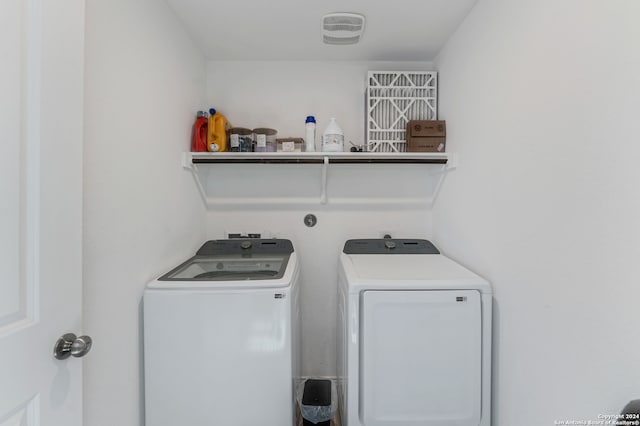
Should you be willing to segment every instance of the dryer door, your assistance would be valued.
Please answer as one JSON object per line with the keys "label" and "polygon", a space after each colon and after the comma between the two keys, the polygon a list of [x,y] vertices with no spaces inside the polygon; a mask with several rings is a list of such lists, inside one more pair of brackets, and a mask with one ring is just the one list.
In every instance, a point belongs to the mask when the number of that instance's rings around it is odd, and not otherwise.
{"label": "dryer door", "polygon": [[359,413],[362,422],[368,426],[398,425],[407,426],[457,426],[478,425],[481,417],[481,335],[482,325],[480,292],[473,290],[419,291],[364,291],[361,297],[362,318],[360,380],[361,389]]}

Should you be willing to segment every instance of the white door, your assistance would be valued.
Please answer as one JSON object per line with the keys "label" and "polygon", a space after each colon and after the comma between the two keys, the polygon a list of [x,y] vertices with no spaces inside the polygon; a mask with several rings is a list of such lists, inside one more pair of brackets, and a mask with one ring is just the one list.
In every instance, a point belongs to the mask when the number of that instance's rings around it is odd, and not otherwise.
{"label": "white door", "polygon": [[0,426],[80,426],[82,422],[82,360],[74,357],[62,361],[54,359],[52,351],[58,337],[66,332],[81,333],[82,141],[84,42],[84,0],[0,0]]}

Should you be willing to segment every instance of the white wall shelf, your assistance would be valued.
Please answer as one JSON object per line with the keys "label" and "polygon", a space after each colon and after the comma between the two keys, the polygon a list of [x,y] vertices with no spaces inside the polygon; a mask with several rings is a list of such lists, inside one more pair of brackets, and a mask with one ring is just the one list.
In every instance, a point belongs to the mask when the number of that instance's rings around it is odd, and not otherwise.
{"label": "white wall shelf", "polygon": [[183,158],[183,166],[191,171],[207,208],[231,208],[242,206],[325,205],[395,205],[399,206],[432,205],[447,171],[456,167],[456,155],[451,153],[440,153],[318,152],[287,153],[283,152],[245,153],[224,152],[220,153],[201,153],[185,152]]}
{"label": "white wall shelf", "polygon": [[293,153],[287,152],[263,152],[237,153],[233,152],[213,153],[190,153],[185,153],[187,157],[185,163],[186,168],[191,164],[247,163],[272,163],[281,164],[302,163],[321,164],[325,163],[332,164],[391,163],[434,164],[448,164],[451,158],[451,153],[419,153],[415,152],[409,153],[359,152],[297,152]]}

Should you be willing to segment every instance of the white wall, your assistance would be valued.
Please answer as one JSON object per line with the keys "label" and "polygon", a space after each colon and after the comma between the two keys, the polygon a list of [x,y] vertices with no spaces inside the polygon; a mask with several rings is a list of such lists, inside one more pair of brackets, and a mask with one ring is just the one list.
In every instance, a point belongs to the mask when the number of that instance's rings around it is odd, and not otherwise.
{"label": "white wall", "polygon": [[85,359],[85,424],[93,426],[143,425],[141,297],[146,283],[186,257],[201,243],[204,233],[204,211],[191,175],[181,168],[181,152],[189,149],[190,131],[195,112],[204,99],[205,63],[202,56],[192,45],[183,28],[163,1],[88,0],[86,6],[86,58],[84,214],[84,277],[85,283],[84,304],[85,332],[94,337],[94,349]]}
{"label": "white wall", "polygon": [[434,212],[434,238],[443,250],[491,280],[495,289],[495,343],[494,426],[551,425],[556,420],[596,420],[599,414],[617,414],[629,399],[640,398],[640,373],[638,354],[640,250],[640,202],[637,185],[640,180],[640,129],[637,102],[640,97],[640,4],[636,1],[481,0],[436,60],[440,74],[440,117],[447,120],[448,150],[459,152],[460,167],[447,177]]}
{"label": "white wall", "polygon": [[[303,343],[302,374],[314,376],[335,376],[335,347],[337,259],[346,239],[353,238],[378,238],[381,230],[391,232],[394,237],[429,237],[431,233],[431,214],[426,206],[415,204],[351,204],[347,198],[378,194],[387,202],[397,195],[429,195],[429,180],[425,166],[414,167],[398,165],[337,167],[330,166],[327,193],[330,204],[310,203],[301,205],[295,197],[288,204],[268,203],[269,197],[282,196],[279,201],[287,200],[286,194],[299,196],[318,197],[320,193],[320,168],[312,166],[253,165],[240,167],[232,166],[210,177],[211,191],[224,197],[239,196],[262,197],[263,205],[254,205],[213,207],[207,218],[207,235],[211,238],[225,238],[225,231],[231,230],[267,232],[272,236],[291,239],[301,259],[301,299]],[[276,128],[281,136],[303,137],[305,115],[315,115],[318,121],[317,136],[321,135],[330,117],[335,117],[345,133],[345,139],[360,143],[364,140],[365,90],[367,70],[431,70],[434,66],[428,62],[405,63],[355,62],[286,62],[215,61],[208,63],[207,80],[207,101],[226,115],[233,125],[252,128],[265,126]],[[306,227],[302,220],[307,213],[317,214],[318,224],[313,228]],[[247,186],[253,178],[253,190]],[[336,194],[342,203],[336,203]]]}
{"label": "white wall", "polygon": [[[389,230],[394,237],[430,237],[431,215],[425,210],[413,208],[403,210],[399,209],[376,207],[350,209],[346,207],[316,205],[307,207],[274,207],[267,210],[252,208],[213,212],[208,215],[208,237],[213,238],[225,238],[224,230],[231,229],[269,231],[269,236],[291,239],[299,256],[301,272],[299,283],[301,287],[302,343],[302,376],[336,376],[336,334],[337,260],[346,240],[352,238],[379,238],[378,230]],[[316,215],[318,222],[314,228],[305,227],[303,219],[308,212]]]}
{"label": "white wall", "polygon": [[[206,215],[190,175],[180,169],[180,152],[187,149],[193,110],[215,105],[237,126],[277,128],[280,136],[302,136],[306,114],[316,115],[320,135],[329,117],[335,116],[345,131],[346,139],[361,143],[364,133],[364,84],[367,69],[433,69],[431,63],[297,62],[205,62],[162,1],[87,1],[85,175],[85,331],[95,337],[96,347],[86,359],[86,425],[142,424],[140,298],[146,282],[190,255],[204,238],[220,238],[231,228],[268,230],[274,235],[292,239],[302,256],[303,331],[305,335],[304,374],[334,375],[335,260],[345,238],[377,236],[379,227],[398,236],[430,236],[446,252],[493,281],[496,293],[495,426],[552,424],[555,419],[595,419],[598,414],[614,414],[631,398],[639,397],[640,374],[634,356],[640,345],[631,337],[636,334],[638,289],[633,277],[638,274],[640,198],[634,196],[639,150],[635,100],[640,98],[640,34],[634,25],[640,15],[638,2],[481,0],[438,59],[441,117],[448,120],[448,150],[460,153],[459,169],[448,175],[435,207],[432,230],[430,213],[423,207],[307,205],[215,208]],[[316,213],[320,224],[310,230],[301,224],[305,213]],[[261,170],[255,180],[265,182],[277,172]],[[375,186],[376,173],[366,172]],[[232,174],[224,185],[234,186]]]}

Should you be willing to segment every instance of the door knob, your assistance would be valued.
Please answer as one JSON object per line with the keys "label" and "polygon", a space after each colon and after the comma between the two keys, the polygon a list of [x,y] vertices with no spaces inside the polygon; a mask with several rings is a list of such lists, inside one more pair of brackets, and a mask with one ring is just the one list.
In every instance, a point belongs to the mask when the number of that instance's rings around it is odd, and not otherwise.
{"label": "door knob", "polygon": [[78,337],[72,333],[67,333],[60,337],[55,344],[53,354],[56,359],[62,360],[68,358],[69,356],[82,357],[88,353],[92,346],[92,339],[88,336],[82,336]]}

